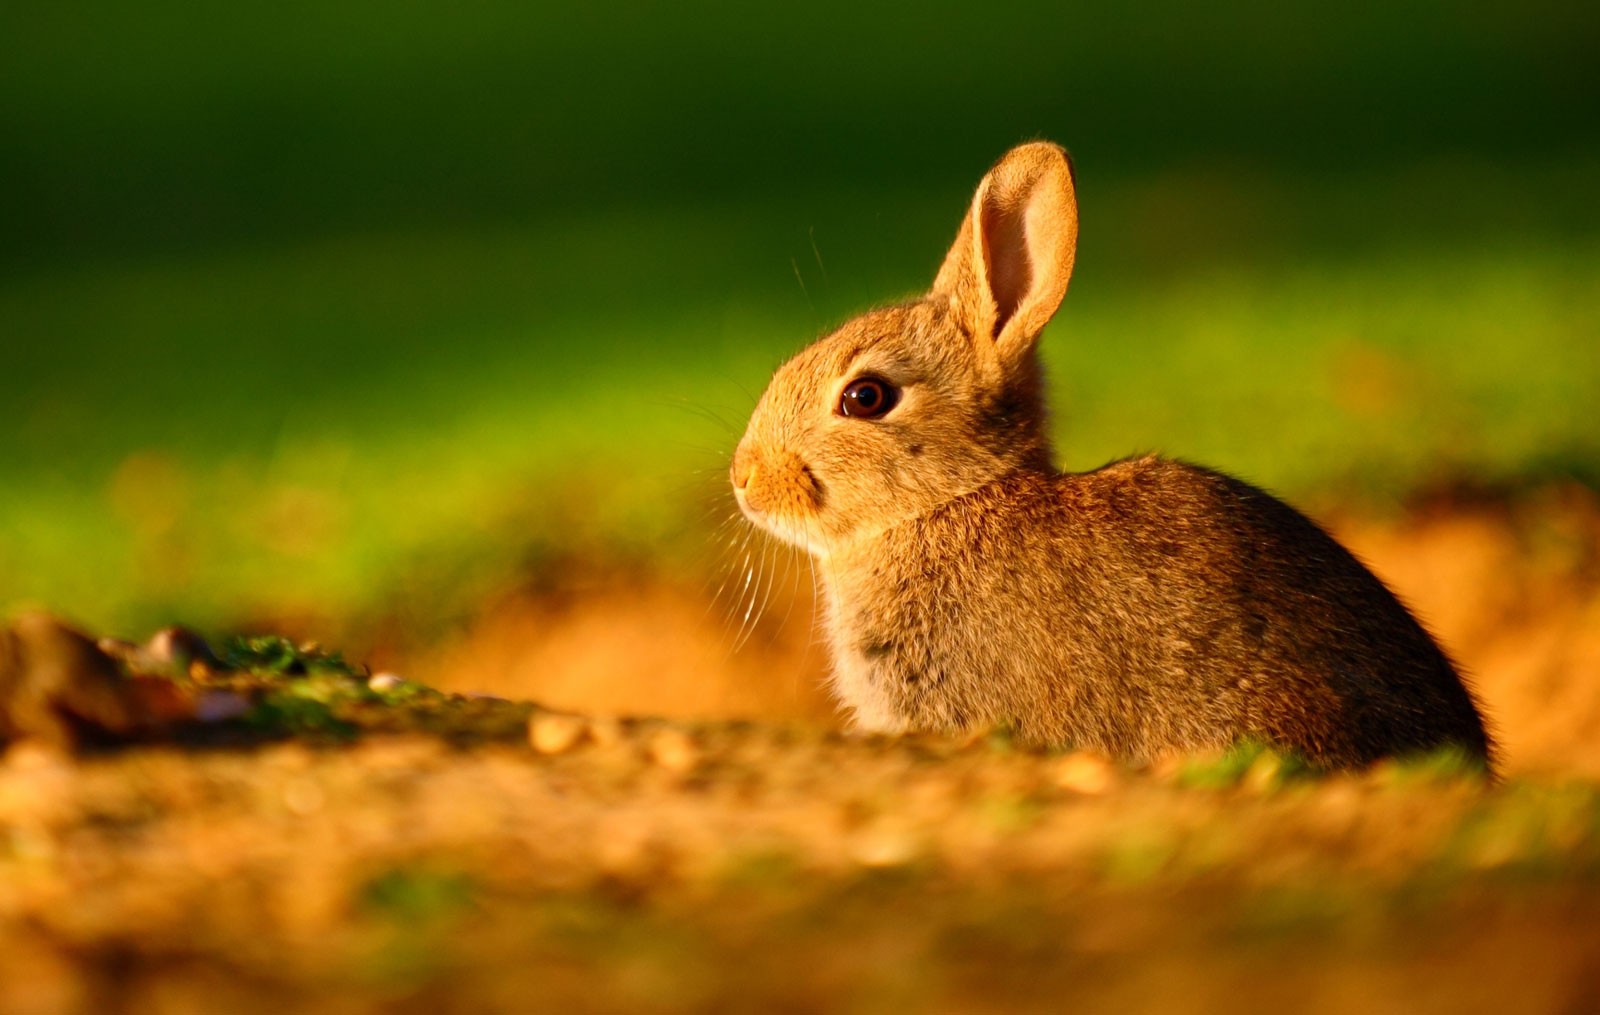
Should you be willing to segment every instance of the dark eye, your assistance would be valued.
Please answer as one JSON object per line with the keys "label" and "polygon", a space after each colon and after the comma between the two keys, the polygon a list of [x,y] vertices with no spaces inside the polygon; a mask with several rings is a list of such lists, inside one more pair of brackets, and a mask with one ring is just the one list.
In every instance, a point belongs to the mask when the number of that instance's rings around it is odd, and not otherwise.
{"label": "dark eye", "polygon": [[877,418],[888,412],[898,402],[899,391],[886,381],[873,377],[862,377],[851,382],[842,392],[839,408],[840,415],[857,418]]}

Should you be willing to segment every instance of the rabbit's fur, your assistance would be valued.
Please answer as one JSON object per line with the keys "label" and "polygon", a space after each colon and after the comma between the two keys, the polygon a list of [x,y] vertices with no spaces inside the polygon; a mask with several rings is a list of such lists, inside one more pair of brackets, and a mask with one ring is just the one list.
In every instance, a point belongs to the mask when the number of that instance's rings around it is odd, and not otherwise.
{"label": "rabbit's fur", "polygon": [[[1133,760],[1258,738],[1326,767],[1363,765],[1381,757],[1454,744],[1487,762],[1491,746],[1478,713],[1453,664],[1392,593],[1341,545],[1295,509],[1244,482],[1192,465],[1152,456],[1121,461],[1086,474],[1063,474],[1052,465],[1036,340],[1064,297],[1076,250],[1077,216],[1071,165],[1059,146],[1033,142],[1009,151],[984,179],[931,291],[922,299],[864,314],[804,350],[777,371],[735,453],[731,477],[741,508],[751,520],[816,557],[834,660],[834,691],[864,729],[961,731],[1006,722],[1030,742],[1088,747]],[[840,395],[862,377],[882,379],[899,399],[878,419],[843,415]]]}

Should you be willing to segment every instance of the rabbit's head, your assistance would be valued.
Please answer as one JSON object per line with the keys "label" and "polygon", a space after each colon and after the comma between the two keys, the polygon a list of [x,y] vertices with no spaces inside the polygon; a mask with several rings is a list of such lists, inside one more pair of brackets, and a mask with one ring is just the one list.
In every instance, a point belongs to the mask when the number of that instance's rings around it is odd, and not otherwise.
{"label": "rabbit's head", "polygon": [[760,400],[734,456],[731,481],[746,516],[779,537],[824,558],[840,547],[920,515],[1025,465],[1047,469],[1049,458],[1036,340],[1065,295],[1074,260],[1078,223],[1071,167],[1064,150],[1050,143],[1031,143],[1010,150],[982,180],[952,248],[926,297],[866,313],[810,346],[779,368]]}

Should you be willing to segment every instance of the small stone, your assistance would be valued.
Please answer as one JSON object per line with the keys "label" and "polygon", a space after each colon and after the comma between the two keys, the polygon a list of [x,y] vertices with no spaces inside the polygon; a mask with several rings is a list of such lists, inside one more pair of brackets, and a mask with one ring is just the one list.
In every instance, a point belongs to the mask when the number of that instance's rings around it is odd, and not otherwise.
{"label": "small stone", "polygon": [[218,665],[219,660],[206,640],[190,629],[173,625],[157,631],[147,644],[148,650],[158,657],[180,662],[200,661],[212,666]]}
{"label": "small stone", "polygon": [[532,717],[529,724],[529,738],[533,748],[543,754],[553,755],[564,753],[576,746],[586,730],[585,720],[579,716],[557,713],[541,713]]}
{"label": "small stone", "polygon": [[407,681],[402,677],[394,673],[385,671],[372,675],[367,682],[369,689],[381,693],[386,693],[395,691],[406,685]]}
{"label": "small stone", "polygon": [[602,716],[591,718],[588,731],[591,738],[598,747],[606,749],[614,748],[623,743],[626,737],[626,731],[621,721],[614,717]]}
{"label": "small stone", "polygon": [[1115,780],[1115,774],[1110,763],[1103,757],[1089,752],[1079,751],[1064,756],[1056,763],[1054,777],[1056,784],[1062,788],[1085,795],[1100,795],[1110,789]]}
{"label": "small stone", "polygon": [[647,748],[649,756],[654,763],[674,773],[685,774],[691,771],[699,761],[699,750],[693,740],[684,731],[670,727],[656,731],[649,739]]}
{"label": "small stone", "polygon": [[36,774],[48,770],[58,768],[67,761],[59,748],[55,745],[34,740],[28,740],[13,744],[5,754],[5,765],[20,771]]}
{"label": "small stone", "polygon": [[74,727],[67,717],[103,734],[115,737],[128,734],[141,720],[128,696],[117,662],[100,648],[96,640],[44,612],[22,613],[0,642],[0,683],[9,692],[0,715],[0,734],[43,737],[65,745],[75,745],[84,729]]}
{"label": "small stone", "polygon": [[203,678],[207,671],[219,668],[221,664],[207,642],[193,631],[179,626],[170,626],[157,632],[141,646],[121,638],[106,637],[98,640],[98,647],[103,653],[118,660],[135,673],[170,675],[184,673]]}

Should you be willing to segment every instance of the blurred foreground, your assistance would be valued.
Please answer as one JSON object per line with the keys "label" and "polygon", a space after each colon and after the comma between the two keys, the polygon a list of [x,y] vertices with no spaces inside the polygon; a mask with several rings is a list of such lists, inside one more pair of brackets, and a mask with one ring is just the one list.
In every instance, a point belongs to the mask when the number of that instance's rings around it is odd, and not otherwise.
{"label": "blurred foreground", "polygon": [[247,754],[153,750],[76,765],[15,749],[0,772],[0,808],[12,833],[0,903],[0,966],[10,1012],[398,1011],[1059,1010],[1064,1004],[1231,1012],[1240,1001],[1304,1011],[1578,1011],[1593,1003],[1600,895],[1600,789],[1591,783],[1516,780],[1495,790],[1440,761],[1306,783],[1266,756],[1131,773],[1083,756],[1018,754],[1002,741],[852,741],[787,727],[635,724],[592,724],[572,746],[495,745],[462,751],[420,736],[376,739],[334,751],[289,744]]}

